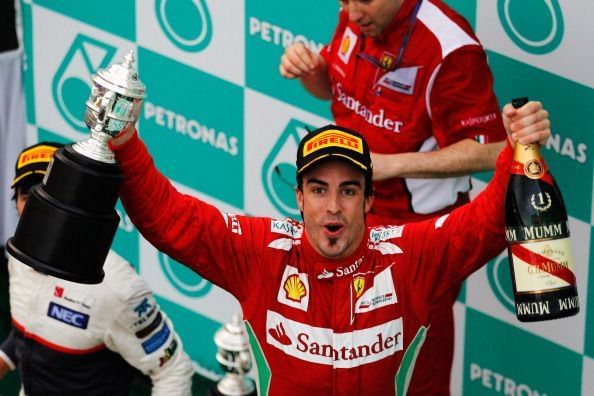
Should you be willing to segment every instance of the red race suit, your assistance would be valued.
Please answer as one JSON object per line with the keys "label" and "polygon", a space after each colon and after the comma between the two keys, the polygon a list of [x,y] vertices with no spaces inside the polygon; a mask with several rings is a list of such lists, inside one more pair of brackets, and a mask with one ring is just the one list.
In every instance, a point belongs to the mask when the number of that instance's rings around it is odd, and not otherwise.
{"label": "red race suit", "polygon": [[363,239],[354,253],[343,260],[328,260],[314,251],[300,222],[230,214],[194,197],[179,193],[155,167],[143,143],[136,134],[127,144],[113,148],[124,175],[121,197],[128,214],[145,238],[157,248],[235,296],[241,305],[257,371],[258,395],[405,395],[419,353],[423,348],[433,305],[453,287],[504,248],[503,202],[511,159],[511,150],[507,149],[501,159],[494,180],[472,203],[439,218],[405,225],[389,225],[367,228]]}

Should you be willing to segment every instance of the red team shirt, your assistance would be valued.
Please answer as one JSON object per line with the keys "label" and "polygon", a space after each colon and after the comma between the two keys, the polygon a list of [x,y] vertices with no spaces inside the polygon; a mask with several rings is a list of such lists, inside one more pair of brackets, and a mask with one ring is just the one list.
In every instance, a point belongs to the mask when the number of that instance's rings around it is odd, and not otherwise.
{"label": "red team shirt", "polygon": [[[466,138],[474,139],[480,142],[494,142],[506,139],[497,100],[493,91],[493,80],[484,51],[469,25],[463,18],[438,0],[424,0],[418,9],[416,0],[406,0],[383,35],[375,39],[363,36],[357,26],[349,21],[346,13],[340,12],[338,26],[331,42],[321,53],[326,60],[332,85],[332,111],[336,124],[358,131],[365,137],[372,152],[387,154],[430,151],[445,147]],[[468,192],[471,187],[469,176],[443,179],[410,179],[396,178],[373,183],[376,195],[372,211],[379,216],[369,218],[377,224],[382,222],[381,215],[400,221],[415,221],[446,213],[468,201]],[[454,328],[452,307],[459,289],[454,287],[450,293],[437,302],[432,319],[433,330],[428,333],[427,343],[421,354],[410,390],[410,394],[449,395],[451,363],[453,359]],[[392,71],[385,70],[375,64],[384,64],[387,70],[394,67],[407,35],[408,39],[399,68]]]}
{"label": "red team shirt", "polygon": [[[493,79],[486,60],[486,55],[467,23],[459,16],[440,2],[424,0],[420,7],[399,69],[387,72],[364,57],[371,58],[387,65],[394,65],[405,35],[409,28],[416,1],[405,1],[384,35],[376,39],[362,36],[357,26],[349,22],[346,14],[341,12],[338,25],[332,41],[322,52],[328,63],[333,92],[332,111],[336,124],[358,131],[364,135],[372,152],[387,154],[436,150],[466,138],[495,142],[506,138],[497,101],[493,91]],[[442,179],[392,179],[374,184],[377,195],[374,205],[374,213],[404,220],[417,219],[449,209],[457,202],[459,192],[466,193],[470,188],[469,177]]]}
{"label": "red team shirt", "polygon": [[511,160],[511,149],[505,152],[492,183],[471,204],[439,218],[405,225],[391,225],[367,228],[365,236],[355,252],[343,260],[329,260],[317,254],[306,237],[302,223],[289,220],[281,221],[223,213],[205,202],[176,192],[167,179],[156,170],[145,147],[136,135],[128,143],[113,149],[124,174],[121,197],[128,214],[146,239],[159,249],[234,295],[241,304],[256,364],[259,395],[405,395],[419,351],[423,348],[432,305],[442,296],[504,247],[503,201]]}

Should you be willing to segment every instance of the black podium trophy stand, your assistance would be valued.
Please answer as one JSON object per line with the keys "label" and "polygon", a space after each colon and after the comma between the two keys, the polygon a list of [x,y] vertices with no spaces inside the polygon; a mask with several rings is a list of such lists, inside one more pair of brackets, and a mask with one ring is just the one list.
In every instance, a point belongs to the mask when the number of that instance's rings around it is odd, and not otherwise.
{"label": "black podium trophy stand", "polygon": [[104,276],[103,267],[120,219],[115,210],[118,189],[122,179],[121,173],[107,142],[127,125],[136,121],[146,90],[144,84],[139,80],[134,65],[134,53],[130,52],[121,64],[115,64],[106,69],[100,69],[92,76],[93,86],[92,91],[86,103],[85,121],[91,132],[89,139],[66,146],[56,152],[42,183],[34,187],[19,220],[14,236],[7,241],[7,252],[16,259],[43,273],[79,283],[95,284],[101,282]]}

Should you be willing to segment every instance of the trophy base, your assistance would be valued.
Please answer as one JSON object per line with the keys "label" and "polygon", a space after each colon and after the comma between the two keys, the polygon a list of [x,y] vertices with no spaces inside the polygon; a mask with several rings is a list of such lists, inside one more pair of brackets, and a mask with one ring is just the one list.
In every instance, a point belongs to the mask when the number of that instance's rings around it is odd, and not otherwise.
{"label": "trophy base", "polygon": [[56,152],[43,183],[37,185],[32,189],[21,216],[14,235],[8,242],[7,250],[16,259],[40,272],[63,279],[79,283],[92,284],[102,283],[104,276],[103,265],[108,253],[120,220],[115,208],[117,193],[122,177],[118,165],[106,164],[85,157],[73,150],[69,145]]}
{"label": "trophy base", "polygon": [[97,284],[102,282],[105,274],[102,268],[99,273],[90,275],[78,274],[68,271],[61,270],[52,265],[40,261],[26,254],[17,248],[14,244],[13,238],[10,238],[7,242],[6,249],[9,254],[19,261],[27,265],[40,272],[73,282],[87,284]]}
{"label": "trophy base", "polygon": [[257,396],[257,392],[255,389],[251,392],[250,393],[230,394],[226,393],[222,393],[218,390],[216,386],[215,386],[211,389],[210,394],[210,396]]}
{"label": "trophy base", "polygon": [[253,380],[246,377],[232,376],[226,375],[211,389],[211,395],[218,396],[253,396],[257,395],[257,392],[255,384]]}

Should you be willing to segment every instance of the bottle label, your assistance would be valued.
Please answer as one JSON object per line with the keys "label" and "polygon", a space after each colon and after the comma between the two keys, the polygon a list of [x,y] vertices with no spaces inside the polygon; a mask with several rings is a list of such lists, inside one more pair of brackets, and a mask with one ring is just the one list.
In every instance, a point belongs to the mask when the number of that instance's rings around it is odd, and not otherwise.
{"label": "bottle label", "polygon": [[541,240],[546,239],[557,239],[567,237],[569,237],[569,229],[567,221],[563,221],[563,222],[538,226],[522,226],[506,227],[505,230],[507,242],[512,243]]}
{"label": "bottle label", "polygon": [[545,182],[551,185],[553,184],[552,178],[549,172],[546,163],[542,160],[538,158],[534,159],[528,159],[524,162],[512,161],[511,173],[513,174],[525,176],[531,179],[540,179]]}
{"label": "bottle label", "polygon": [[516,292],[541,292],[564,287],[576,285],[575,273],[571,246],[571,242],[569,238],[564,238],[552,240],[514,244],[510,245],[510,251],[513,265],[516,287]]}

